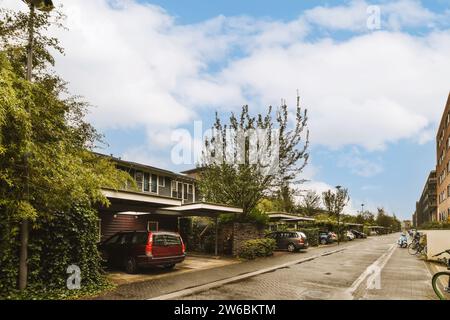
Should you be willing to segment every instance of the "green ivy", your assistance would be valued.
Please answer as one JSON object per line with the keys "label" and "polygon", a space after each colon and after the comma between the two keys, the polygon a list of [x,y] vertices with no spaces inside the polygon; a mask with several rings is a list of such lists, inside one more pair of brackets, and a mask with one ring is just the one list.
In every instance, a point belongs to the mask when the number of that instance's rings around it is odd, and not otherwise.
{"label": "green ivy", "polygon": [[[98,240],[97,213],[94,209],[82,207],[76,207],[65,213],[55,213],[51,218],[43,219],[39,225],[34,225],[30,235],[28,264],[29,268],[27,291],[17,292],[16,287],[18,272],[18,260],[19,240],[18,223],[8,218],[7,210],[0,211],[1,218],[0,227],[0,247],[2,254],[0,258],[0,298],[15,299],[23,297],[36,299],[69,298],[92,294],[100,290],[104,290],[110,287],[102,271],[101,258],[96,246]],[[66,282],[68,277],[67,268],[71,264],[79,266],[81,273],[81,290],[66,290]]]}

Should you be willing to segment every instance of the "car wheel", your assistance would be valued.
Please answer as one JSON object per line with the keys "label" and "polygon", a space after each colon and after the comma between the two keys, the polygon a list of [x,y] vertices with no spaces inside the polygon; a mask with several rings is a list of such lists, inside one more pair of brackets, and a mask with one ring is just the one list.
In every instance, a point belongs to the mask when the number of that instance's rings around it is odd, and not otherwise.
{"label": "car wheel", "polygon": [[175,267],[175,264],[167,264],[162,267],[165,269],[169,269],[167,270],[172,269]]}
{"label": "car wheel", "polygon": [[326,245],[327,244],[327,240],[325,239],[321,239],[320,243],[323,245]]}
{"label": "car wheel", "polygon": [[128,257],[125,261],[125,271],[130,274],[135,274],[137,271],[137,266],[136,261],[134,257]]}
{"label": "car wheel", "polygon": [[292,243],[288,245],[287,250],[290,252],[295,252],[296,250],[296,246],[295,248],[294,243],[293,245]]}

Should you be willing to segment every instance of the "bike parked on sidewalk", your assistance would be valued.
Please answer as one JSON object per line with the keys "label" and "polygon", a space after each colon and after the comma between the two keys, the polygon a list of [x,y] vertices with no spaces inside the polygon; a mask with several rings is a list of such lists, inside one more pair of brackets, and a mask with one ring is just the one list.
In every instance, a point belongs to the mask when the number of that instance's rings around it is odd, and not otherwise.
{"label": "bike parked on sidewalk", "polygon": [[[432,286],[434,291],[440,300],[450,300],[450,259],[443,258],[439,260],[445,262],[449,271],[445,271],[439,272],[434,275],[432,279]],[[450,249],[437,254],[433,256],[436,257],[440,256],[446,253],[450,255]]]}
{"label": "bike parked on sidewalk", "polygon": [[422,234],[418,232],[414,235],[414,237],[412,241],[408,246],[408,253],[410,253],[412,255],[418,255],[425,254],[426,256],[427,251],[427,247],[425,243],[424,245],[423,238],[423,234]]}

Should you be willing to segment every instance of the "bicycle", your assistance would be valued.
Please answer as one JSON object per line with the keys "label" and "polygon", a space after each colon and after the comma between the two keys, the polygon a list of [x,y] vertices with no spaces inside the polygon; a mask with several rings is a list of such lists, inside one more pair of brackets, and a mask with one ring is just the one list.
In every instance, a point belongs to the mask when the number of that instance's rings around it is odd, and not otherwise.
{"label": "bicycle", "polygon": [[422,254],[426,255],[427,253],[427,246],[422,243],[421,242],[421,238],[424,236],[419,233],[417,233],[414,237],[412,241],[408,246],[408,253],[412,255],[417,255]]}
{"label": "bicycle", "polygon": [[[435,293],[439,298],[441,300],[450,300],[450,260],[445,258],[443,260],[447,266],[447,270],[449,270],[449,271],[445,271],[439,272],[435,274],[434,275],[432,279],[432,286]],[[433,256],[433,257],[437,257],[440,256],[445,253],[450,254],[450,249],[445,251],[444,251]]]}

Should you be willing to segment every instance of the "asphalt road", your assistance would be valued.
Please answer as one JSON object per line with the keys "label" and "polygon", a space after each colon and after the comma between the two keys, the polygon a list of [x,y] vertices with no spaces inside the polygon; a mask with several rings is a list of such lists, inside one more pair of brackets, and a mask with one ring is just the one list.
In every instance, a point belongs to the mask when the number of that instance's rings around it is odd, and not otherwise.
{"label": "asphalt road", "polygon": [[353,245],[347,246],[345,250],[326,256],[320,256],[315,259],[249,278],[226,284],[218,287],[179,298],[191,300],[202,299],[224,299],[228,300],[241,299],[292,299],[296,300],[323,299],[395,299],[424,300],[435,299],[431,286],[431,276],[423,260],[408,254],[407,250],[398,248],[396,244],[399,234],[389,235],[390,236],[372,237],[366,240],[355,241]]}

